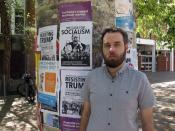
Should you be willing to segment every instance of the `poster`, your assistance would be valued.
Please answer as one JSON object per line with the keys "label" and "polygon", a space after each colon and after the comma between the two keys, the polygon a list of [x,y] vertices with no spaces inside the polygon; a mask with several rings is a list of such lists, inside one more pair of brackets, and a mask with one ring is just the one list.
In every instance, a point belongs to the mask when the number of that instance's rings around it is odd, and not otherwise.
{"label": "poster", "polygon": [[133,15],[133,5],[132,0],[115,0],[115,11],[116,17],[121,16],[128,16]]}
{"label": "poster", "polygon": [[134,46],[135,42],[134,41],[134,36],[135,38],[134,32],[127,32],[129,43],[128,44],[129,48]]}
{"label": "poster", "polygon": [[134,30],[134,17],[132,16],[123,16],[121,17],[116,17],[115,24],[117,28],[121,28],[126,31],[131,32],[135,31]]}
{"label": "poster", "polygon": [[45,110],[41,110],[42,113],[43,111],[43,124],[46,125],[50,127],[56,128],[60,128],[59,122],[59,118],[58,113],[50,111]]}
{"label": "poster", "polygon": [[61,70],[61,100],[60,111],[60,115],[63,117],[80,118],[81,113],[82,109],[83,96],[82,95],[83,90],[83,86],[87,77],[89,71],[85,71],[67,70]]}
{"label": "poster", "polygon": [[57,66],[57,62],[55,61],[40,61],[39,78],[38,95],[38,99],[40,103],[41,101],[41,103],[54,107],[58,106],[57,105],[57,97],[58,93],[57,95],[58,81],[59,83],[58,79]]}
{"label": "poster", "polygon": [[60,68],[65,69],[91,69],[92,67],[92,14],[91,3],[90,1],[86,1],[84,2],[66,3],[60,4],[59,9],[59,14],[61,23],[60,24],[60,48],[61,46],[60,53]]}
{"label": "poster", "polygon": [[80,123],[80,118],[75,118],[65,117],[61,117],[60,119],[61,127],[61,131],[79,131]]}
{"label": "poster", "polygon": [[70,3],[66,3],[60,4],[59,9],[60,22],[62,23],[64,22],[79,21],[92,21],[92,14],[91,3],[90,1],[86,1],[84,2],[80,2]]}
{"label": "poster", "polygon": [[128,65],[129,66],[137,70],[138,70],[138,61],[137,50],[135,48],[129,47],[126,54],[126,62]]}
{"label": "poster", "polygon": [[41,60],[52,61],[56,61],[57,59],[57,54],[56,56],[57,52],[57,25],[51,25],[53,26],[48,26],[40,28],[39,27],[38,39],[39,47],[41,51]]}
{"label": "poster", "polygon": [[61,23],[60,26],[60,42],[61,46],[60,57],[61,58],[60,65],[61,63],[60,67],[66,69],[89,69],[87,68],[91,69],[92,67],[92,22],[68,22],[64,23]]}
{"label": "poster", "polygon": [[[41,109],[50,111],[57,112],[59,111],[59,106],[58,105],[56,106],[49,106],[51,105],[41,103]],[[57,103],[59,103],[58,101]],[[54,99],[55,99],[55,98],[54,97]]]}

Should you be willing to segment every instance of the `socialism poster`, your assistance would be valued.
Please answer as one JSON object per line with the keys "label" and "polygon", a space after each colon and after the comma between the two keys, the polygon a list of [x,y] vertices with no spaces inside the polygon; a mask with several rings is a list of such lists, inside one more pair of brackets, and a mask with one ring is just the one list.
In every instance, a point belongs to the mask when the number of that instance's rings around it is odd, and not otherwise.
{"label": "socialism poster", "polygon": [[60,24],[60,44],[61,48],[60,55],[60,68],[65,69],[91,69],[92,67],[92,15],[91,4],[92,3],[89,1],[84,2],[66,3],[60,4],[59,9],[59,14],[61,23]]}
{"label": "socialism poster", "polygon": [[65,23],[61,23],[60,28],[60,39],[61,49],[60,53],[61,57],[61,63],[60,67],[65,69],[73,69],[88,68],[90,69],[92,65],[91,58],[92,60],[92,22],[67,22]]}

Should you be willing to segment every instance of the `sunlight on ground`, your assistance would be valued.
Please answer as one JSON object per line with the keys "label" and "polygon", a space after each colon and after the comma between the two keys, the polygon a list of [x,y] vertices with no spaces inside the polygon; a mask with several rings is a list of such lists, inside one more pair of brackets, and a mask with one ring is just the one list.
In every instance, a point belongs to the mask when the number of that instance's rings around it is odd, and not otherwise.
{"label": "sunlight on ground", "polygon": [[[8,103],[6,104],[0,101],[0,109],[2,109],[0,113],[1,113],[1,117],[3,117],[3,118],[0,124],[0,130],[3,131],[35,131],[37,130],[36,117],[36,108],[35,106],[28,103],[24,98],[18,98],[20,97],[11,96],[15,98],[11,98],[11,103]],[[1,104],[2,103],[4,104]]]}
{"label": "sunlight on ground", "polygon": [[175,120],[174,122],[175,114],[175,81],[171,81],[169,82],[155,83],[151,85],[153,89],[154,93],[156,97],[156,104],[154,112],[154,121],[156,129],[160,129],[156,131],[174,131],[175,127]]}
{"label": "sunlight on ground", "polygon": [[171,86],[175,86],[175,81],[169,81],[169,82],[155,83],[150,85],[153,87],[153,88],[159,86],[164,87]]}

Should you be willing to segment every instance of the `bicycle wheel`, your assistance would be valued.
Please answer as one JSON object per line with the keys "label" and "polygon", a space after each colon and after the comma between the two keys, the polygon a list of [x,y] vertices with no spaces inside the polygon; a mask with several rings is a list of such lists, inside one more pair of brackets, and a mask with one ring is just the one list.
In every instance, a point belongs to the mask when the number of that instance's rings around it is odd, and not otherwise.
{"label": "bicycle wheel", "polygon": [[26,85],[26,83],[22,83],[17,86],[17,90],[18,94],[20,94],[22,96],[26,96],[27,83]]}

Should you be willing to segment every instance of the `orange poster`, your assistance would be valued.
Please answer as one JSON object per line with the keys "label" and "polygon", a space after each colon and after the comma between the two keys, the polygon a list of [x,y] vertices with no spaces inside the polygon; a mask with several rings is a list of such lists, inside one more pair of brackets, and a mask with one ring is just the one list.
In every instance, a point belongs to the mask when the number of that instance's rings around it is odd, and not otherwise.
{"label": "orange poster", "polygon": [[45,92],[54,93],[55,93],[56,85],[56,73],[48,72],[47,72],[45,74]]}

